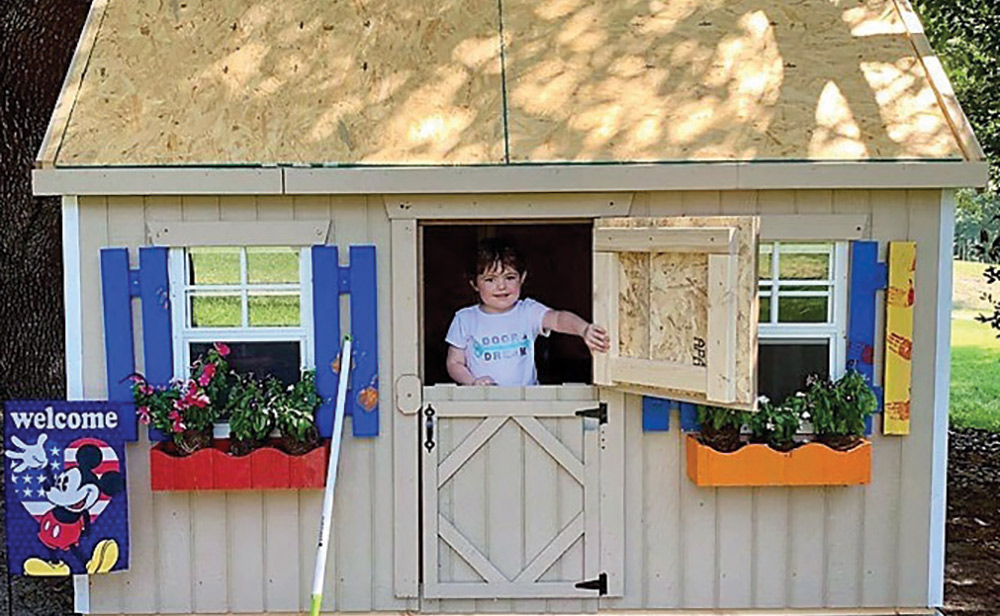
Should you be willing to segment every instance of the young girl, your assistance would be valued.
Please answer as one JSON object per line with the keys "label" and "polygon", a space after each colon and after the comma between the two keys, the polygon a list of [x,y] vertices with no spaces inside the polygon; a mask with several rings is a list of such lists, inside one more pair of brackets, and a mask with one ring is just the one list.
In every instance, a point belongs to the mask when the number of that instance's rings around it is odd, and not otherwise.
{"label": "young girl", "polygon": [[498,238],[482,241],[478,250],[475,279],[469,282],[479,295],[479,304],[461,309],[455,315],[446,336],[448,344],[447,371],[458,384],[468,385],[528,386],[538,384],[534,360],[534,340],[540,334],[547,336],[552,331],[580,336],[592,352],[607,352],[610,339],[604,329],[586,321],[572,312],[553,310],[534,300],[519,297],[527,273],[523,258],[512,244]]}

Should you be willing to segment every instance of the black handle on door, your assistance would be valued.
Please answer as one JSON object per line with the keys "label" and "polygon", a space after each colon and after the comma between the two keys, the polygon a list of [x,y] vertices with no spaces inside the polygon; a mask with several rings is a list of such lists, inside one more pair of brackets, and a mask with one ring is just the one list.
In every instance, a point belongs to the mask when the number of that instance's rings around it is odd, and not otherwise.
{"label": "black handle on door", "polygon": [[424,446],[429,454],[432,451],[435,445],[434,438],[434,420],[435,412],[432,406],[428,405],[424,411],[425,418],[425,428],[426,438]]}

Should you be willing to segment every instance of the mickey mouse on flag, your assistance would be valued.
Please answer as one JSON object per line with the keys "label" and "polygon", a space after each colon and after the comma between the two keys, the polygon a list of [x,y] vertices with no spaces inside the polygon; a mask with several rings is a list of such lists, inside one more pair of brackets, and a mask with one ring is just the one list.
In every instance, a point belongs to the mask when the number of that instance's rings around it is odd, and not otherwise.
{"label": "mickey mouse on flag", "polygon": [[123,489],[123,479],[115,451],[103,441],[88,437],[75,439],[64,451],[64,470],[56,459],[50,462],[49,455],[58,456],[60,449],[54,445],[46,450],[47,434],[41,433],[34,444],[28,445],[16,435],[10,438],[16,449],[4,452],[13,467],[12,488],[19,493],[21,502],[39,525],[37,537],[48,553],[48,559],[33,557],[24,560],[24,574],[35,576],[65,576],[72,572],[63,558],[69,551],[88,573],[105,573],[113,568],[119,557],[118,543],[113,539],[102,539],[97,542],[89,558],[82,551],[81,542],[90,532],[92,524],[105,509],[112,497]]}

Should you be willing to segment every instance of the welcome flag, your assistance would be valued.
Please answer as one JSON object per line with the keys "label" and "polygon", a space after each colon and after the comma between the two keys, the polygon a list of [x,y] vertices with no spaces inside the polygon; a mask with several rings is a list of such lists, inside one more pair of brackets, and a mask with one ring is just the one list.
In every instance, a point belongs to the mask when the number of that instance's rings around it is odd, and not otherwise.
{"label": "welcome flag", "polygon": [[57,576],[106,573],[128,568],[129,546],[128,511],[124,435],[121,429],[124,414],[133,412],[131,404],[97,401],[11,401],[4,404],[5,445],[4,468],[8,564],[11,574],[38,576]]}

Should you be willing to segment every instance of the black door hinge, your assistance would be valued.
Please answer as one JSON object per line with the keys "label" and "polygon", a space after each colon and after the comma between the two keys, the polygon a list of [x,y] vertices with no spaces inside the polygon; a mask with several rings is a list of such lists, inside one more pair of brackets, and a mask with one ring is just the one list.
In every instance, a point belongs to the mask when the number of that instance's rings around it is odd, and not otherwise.
{"label": "black door hinge", "polygon": [[607,403],[603,402],[600,402],[598,408],[579,410],[575,412],[576,416],[592,418],[598,419],[600,424],[607,424],[608,418]]}
{"label": "black door hinge", "polygon": [[605,596],[608,592],[607,586],[608,578],[607,574],[602,572],[597,579],[583,581],[575,584],[575,588],[583,590],[598,590],[600,596]]}

